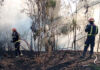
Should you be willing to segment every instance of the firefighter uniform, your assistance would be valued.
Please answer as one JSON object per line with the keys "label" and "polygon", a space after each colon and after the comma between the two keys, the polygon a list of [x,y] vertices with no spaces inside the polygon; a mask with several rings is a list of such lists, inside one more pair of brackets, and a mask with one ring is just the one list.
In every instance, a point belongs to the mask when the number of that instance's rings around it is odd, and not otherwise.
{"label": "firefighter uniform", "polygon": [[90,44],[90,56],[89,56],[90,58],[93,54],[93,52],[95,44],[95,37],[97,33],[98,35],[98,27],[97,26],[93,24],[90,24],[86,26],[85,32],[87,32],[88,33],[87,38],[85,42],[84,50],[83,53],[83,57],[85,57],[87,50]]}
{"label": "firefighter uniform", "polygon": [[15,47],[15,55],[18,56],[21,54],[20,50],[20,46],[19,35],[16,30],[13,30],[12,37],[12,42],[14,43]]}

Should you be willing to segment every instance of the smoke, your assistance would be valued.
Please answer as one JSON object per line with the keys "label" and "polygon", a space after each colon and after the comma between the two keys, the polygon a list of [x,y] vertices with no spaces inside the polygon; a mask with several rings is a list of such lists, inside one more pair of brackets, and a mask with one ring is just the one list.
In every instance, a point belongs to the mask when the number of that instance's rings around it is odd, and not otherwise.
{"label": "smoke", "polygon": [[11,38],[11,30],[12,28],[16,28],[20,35],[23,35],[24,34],[25,37],[25,34],[24,33],[27,33],[32,31],[30,29],[32,21],[27,15],[28,14],[22,13],[21,14],[21,10],[24,9],[25,3],[24,5],[25,1],[26,0],[4,0],[3,6],[0,8],[0,40],[5,40],[5,38],[9,38],[7,39]]}
{"label": "smoke", "polygon": [[27,16],[28,15],[20,12],[23,8],[22,5],[24,4],[23,0],[22,1],[20,0],[5,0],[3,8],[2,6],[1,8],[0,17],[1,15],[0,20],[0,29],[2,27],[3,30],[8,30],[9,28],[11,32],[11,28],[16,27],[14,28],[18,28],[17,29],[21,34],[22,31],[26,31],[26,30],[30,29],[31,24],[32,20]]}

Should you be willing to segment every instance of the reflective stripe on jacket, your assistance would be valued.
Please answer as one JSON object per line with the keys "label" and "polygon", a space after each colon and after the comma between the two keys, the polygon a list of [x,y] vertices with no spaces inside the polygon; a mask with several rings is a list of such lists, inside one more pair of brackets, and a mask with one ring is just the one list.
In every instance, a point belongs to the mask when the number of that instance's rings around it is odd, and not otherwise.
{"label": "reflective stripe on jacket", "polygon": [[88,32],[88,36],[96,36],[94,35],[98,34],[98,27],[95,25],[90,25],[92,24],[88,25],[87,24],[85,31],[86,32]]}

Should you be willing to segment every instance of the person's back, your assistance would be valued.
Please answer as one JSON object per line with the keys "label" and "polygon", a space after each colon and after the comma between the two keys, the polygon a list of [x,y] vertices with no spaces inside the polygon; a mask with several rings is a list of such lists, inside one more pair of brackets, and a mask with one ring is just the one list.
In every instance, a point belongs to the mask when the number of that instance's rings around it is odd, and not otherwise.
{"label": "person's back", "polygon": [[95,24],[94,26],[94,19],[92,18],[90,18],[89,21],[90,24],[86,26],[85,32],[87,32],[87,39],[86,39],[84,48],[83,55],[82,54],[81,58],[84,58],[86,54],[87,50],[90,44],[91,51],[90,49],[90,54],[89,58],[91,58],[92,57],[95,44],[95,37],[98,33],[98,28]]}
{"label": "person's back", "polygon": [[13,42],[15,42],[19,40],[19,35],[15,30],[12,34]]}
{"label": "person's back", "polygon": [[90,24],[86,26],[85,32],[89,33],[88,34],[88,36],[96,36],[94,35],[98,34],[98,27],[97,26],[93,24]]}

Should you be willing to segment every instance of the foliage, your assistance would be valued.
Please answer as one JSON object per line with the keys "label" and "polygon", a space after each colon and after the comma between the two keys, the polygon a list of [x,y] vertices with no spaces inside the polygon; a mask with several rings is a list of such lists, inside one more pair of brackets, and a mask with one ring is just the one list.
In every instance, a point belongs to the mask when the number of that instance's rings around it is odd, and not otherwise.
{"label": "foliage", "polygon": [[52,0],[49,0],[46,5],[46,7],[50,7],[55,8],[56,4],[56,1]]}
{"label": "foliage", "polygon": [[61,33],[66,34],[67,34],[68,30],[67,26],[63,26],[61,29]]}
{"label": "foliage", "polygon": [[72,22],[71,27],[75,30],[76,29],[80,29],[80,25],[78,25],[76,19],[73,19]]}
{"label": "foliage", "polygon": [[67,34],[73,30],[73,27],[71,27],[71,24],[67,24],[61,28],[61,33],[66,34]]}
{"label": "foliage", "polygon": [[72,21],[73,26],[76,26],[76,20],[74,18]]}

